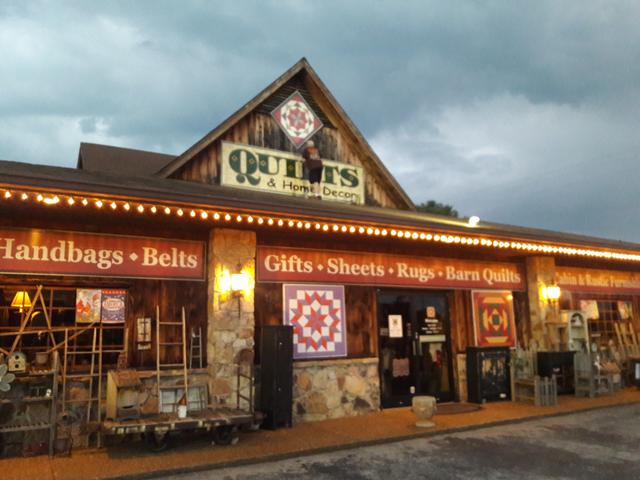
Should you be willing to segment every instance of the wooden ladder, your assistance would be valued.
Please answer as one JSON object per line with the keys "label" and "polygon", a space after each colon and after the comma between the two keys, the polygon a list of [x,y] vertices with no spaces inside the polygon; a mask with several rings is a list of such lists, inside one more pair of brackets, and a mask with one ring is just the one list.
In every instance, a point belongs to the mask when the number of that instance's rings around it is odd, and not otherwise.
{"label": "wooden ladder", "polygon": [[[93,422],[99,424],[102,420],[103,388],[103,381],[105,374],[103,367],[105,363],[104,356],[111,354],[127,354],[127,332],[122,326],[108,325],[92,323],[86,327],[71,329],[65,329],[63,344],[62,387],[62,411],[67,412],[67,407],[76,404],[85,404],[85,411],[84,418],[86,423]],[[78,399],[68,399],[68,389],[67,384],[70,380],[84,383],[88,390],[88,398]],[[123,330],[123,343],[104,345],[104,331],[118,328]],[[79,372],[77,368],[77,358],[90,356],[88,372]],[[85,331],[91,335],[91,345],[83,346],[76,341]],[[102,445],[102,437],[98,429],[95,443],[98,448]]]}
{"label": "wooden ladder", "polygon": [[[65,329],[64,344],[64,353],[62,369],[62,411],[66,412],[69,407],[76,404],[84,405],[84,423],[96,422],[98,425],[101,420],[102,398],[102,331],[99,326],[92,326],[84,330],[70,335],[69,329]],[[88,398],[68,399],[69,390],[67,383],[75,381],[83,383],[87,387]],[[88,372],[78,372],[76,368],[77,356],[90,357]],[[91,337],[91,344],[87,347],[78,345],[75,341],[79,334],[89,330]],[[96,439],[97,446],[101,446],[101,440],[99,432]],[[73,345],[70,343],[74,340]]]}
{"label": "wooden ladder", "polygon": [[619,345],[625,357],[640,356],[640,344],[631,322],[624,322],[615,322],[614,326]]}
{"label": "wooden ladder", "polygon": [[196,328],[192,327],[191,329],[189,351],[189,368],[203,368],[202,347],[202,329],[200,326]]}
{"label": "wooden ladder", "polygon": [[[156,305],[156,343],[157,387],[158,394],[159,412],[162,413],[163,397],[162,390],[170,390],[177,391],[179,388],[183,390],[185,399],[188,406],[188,376],[187,357],[186,316],[184,307],[181,308],[181,316],[180,321],[162,321],[160,315],[160,308]],[[161,377],[166,374],[167,370],[182,369],[182,385],[163,385]],[[179,356],[181,363],[172,362],[166,363],[162,363],[163,356],[161,353],[164,348],[176,348],[180,350]],[[167,333],[178,328],[181,330],[181,341],[167,341]],[[179,399],[176,398],[175,406],[177,410],[177,403]]]}

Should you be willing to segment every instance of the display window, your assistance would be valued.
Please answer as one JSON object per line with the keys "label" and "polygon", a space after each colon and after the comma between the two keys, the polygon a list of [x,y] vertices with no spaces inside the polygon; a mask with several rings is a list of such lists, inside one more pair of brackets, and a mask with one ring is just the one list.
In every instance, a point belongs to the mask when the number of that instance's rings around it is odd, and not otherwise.
{"label": "display window", "polygon": [[119,354],[125,350],[127,290],[63,286],[29,285],[0,285],[0,347],[5,355],[17,351],[24,353],[31,360],[35,359],[36,352],[50,352],[56,350],[69,359],[67,367],[70,370],[81,370],[89,367],[92,361],[96,361],[97,352],[101,352],[102,356],[101,360],[103,367],[116,366]]}
{"label": "display window", "polygon": [[572,293],[560,306],[564,309],[585,311],[588,321],[590,342],[605,347],[610,340],[617,341],[616,326],[628,322],[635,326],[638,322],[638,310],[640,297],[629,295],[582,293]]}

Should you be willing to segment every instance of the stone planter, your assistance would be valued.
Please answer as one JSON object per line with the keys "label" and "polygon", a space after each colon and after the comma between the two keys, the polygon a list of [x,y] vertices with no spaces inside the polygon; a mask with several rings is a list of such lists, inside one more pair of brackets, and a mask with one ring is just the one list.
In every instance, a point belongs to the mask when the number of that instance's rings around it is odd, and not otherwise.
{"label": "stone planter", "polygon": [[436,405],[436,398],[431,396],[414,396],[412,400],[412,410],[418,419],[415,425],[422,428],[430,428],[435,426],[435,423],[431,421],[431,419],[435,413],[437,408]]}

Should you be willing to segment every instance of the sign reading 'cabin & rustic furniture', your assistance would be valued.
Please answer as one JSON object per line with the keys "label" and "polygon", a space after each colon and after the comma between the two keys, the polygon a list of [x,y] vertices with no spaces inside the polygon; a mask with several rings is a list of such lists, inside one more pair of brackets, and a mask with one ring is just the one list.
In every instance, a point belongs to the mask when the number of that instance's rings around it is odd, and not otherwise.
{"label": "sign reading 'cabin & rustic furniture'", "polygon": [[46,274],[59,275],[155,278],[163,279],[203,280],[205,272],[205,253],[204,242],[170,239],[44,230],[2,228],[0,232],[0,273]]}
{"label": "sign reading 'cabin & rustic furniture'", "polygon": [[379,253],[363,253],[311,250],[280,247],[259,246],[257,250],[257,280],[265,282],[325,282],[345,284],[366,284],[392,286],[417,286],[431,288],[474,288],[508,290],[525,290],[525,280],[521,267],[515,264],[492,262],[480,262],[452,259],[390,255]]}
{"label": "sign reading 'cabin & rustic furniture'", "polygon": [[[224,185],[296,196],[305,196],[309,190],[309,183],[305,177],[303,157],[287,152],[222,141],[221,168],[221,184]],[[362,167],[323,159],[324,166],[321,188],[322,199],[348,203],[364,204],[364,175]]]}
{"label": "sign reading 'cabin & rustic furniture'", "polygon": [[640,294],[640,272],[635,272],[613,271],[567,267],[556,267],[556,272],[557,282],[561,289],[574,292],[597,293],[617,293]]}

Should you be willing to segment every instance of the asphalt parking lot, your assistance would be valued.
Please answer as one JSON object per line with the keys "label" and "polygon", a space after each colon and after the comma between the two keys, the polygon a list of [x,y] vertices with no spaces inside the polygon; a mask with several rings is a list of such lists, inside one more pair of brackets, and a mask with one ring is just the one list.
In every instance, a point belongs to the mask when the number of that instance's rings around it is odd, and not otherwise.
{"label": "asphalt parking lot", "polygon": [[537,420],[515,424],[373,446],[278,461],[163,478],[167,480],[243,479],[280,480],[285,478],[308,479],[460,479],[617,479],[640,479],[640,405],[636,404]]}

